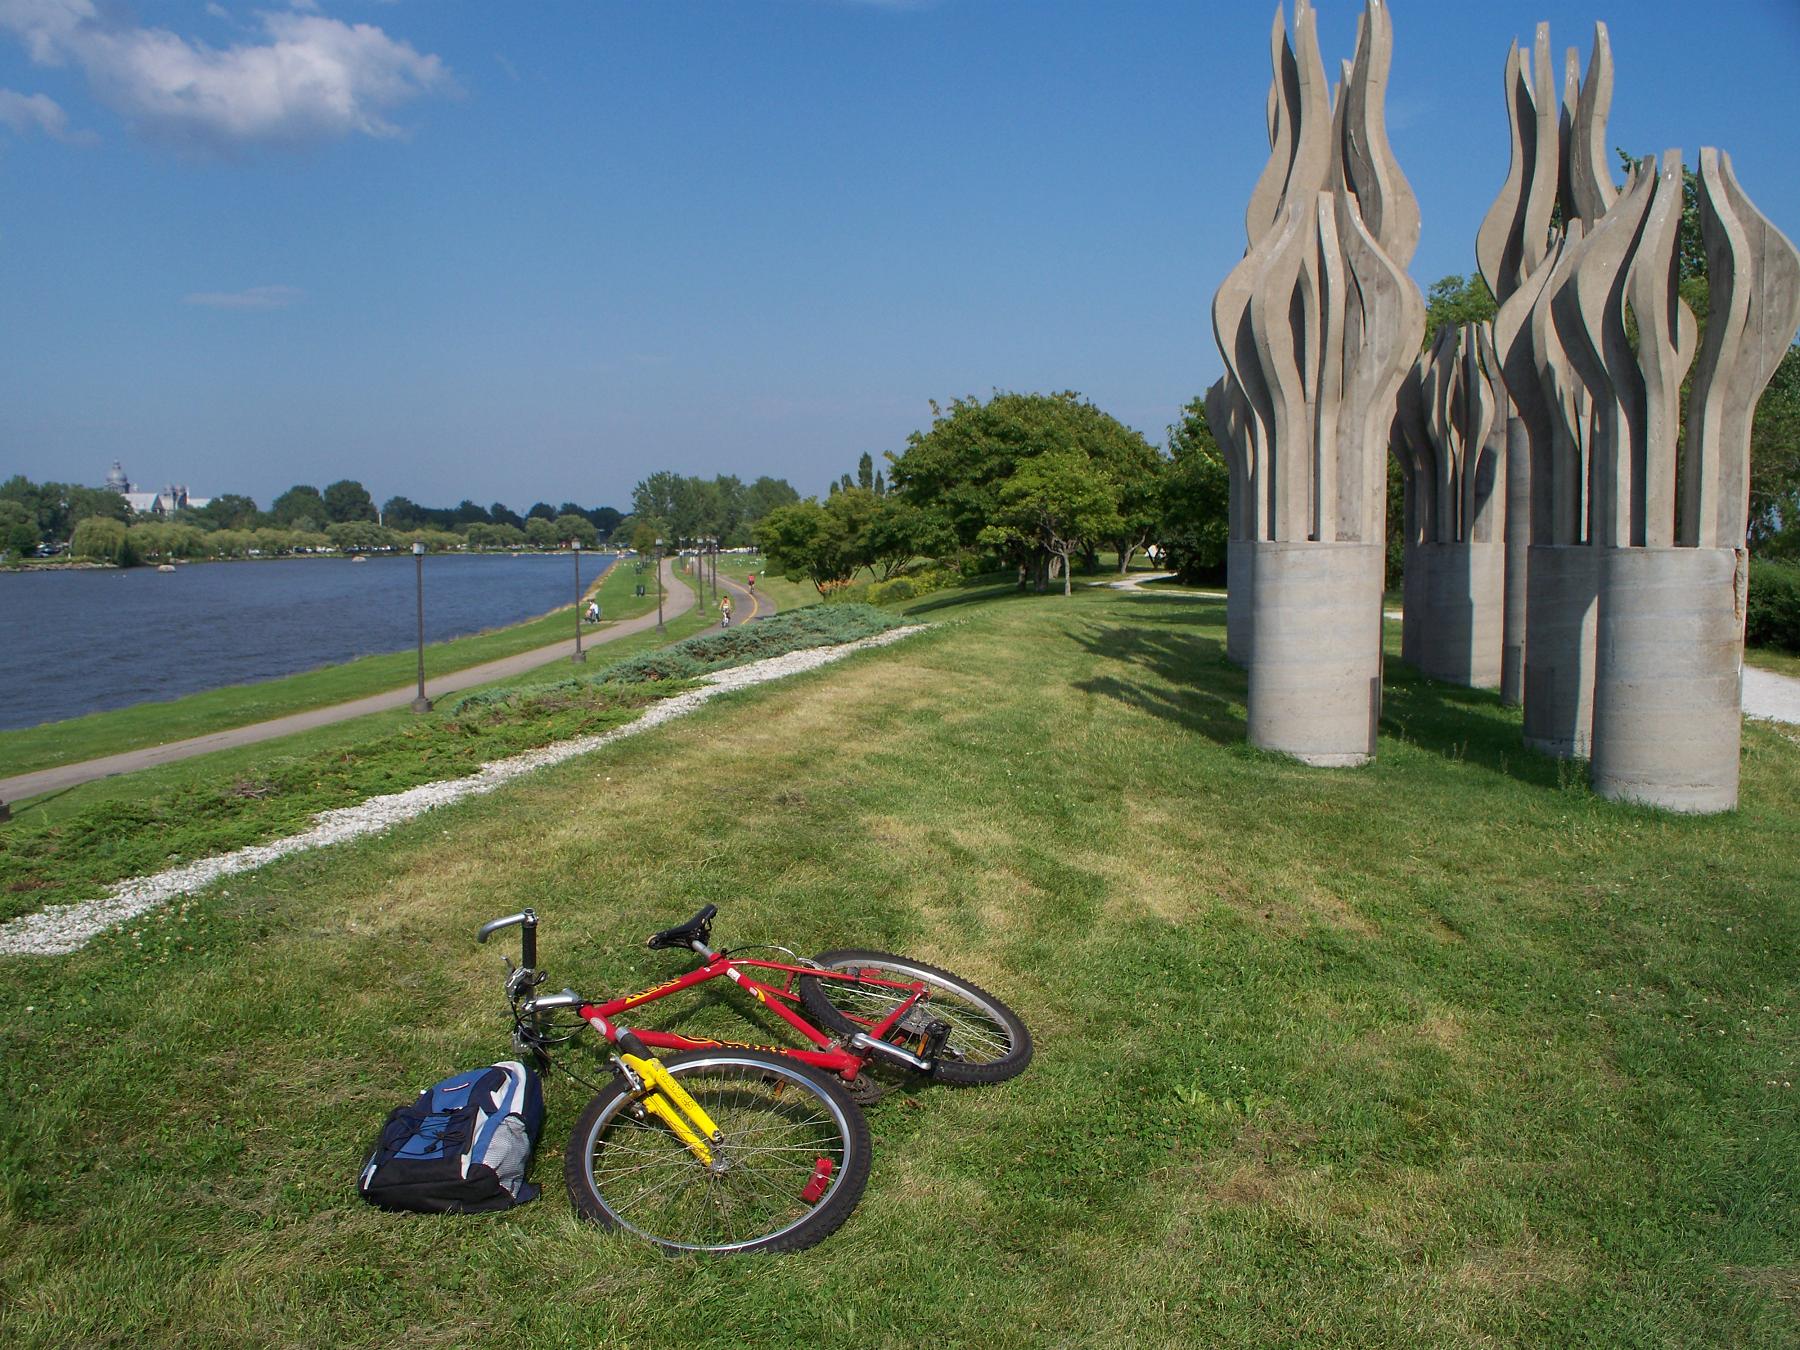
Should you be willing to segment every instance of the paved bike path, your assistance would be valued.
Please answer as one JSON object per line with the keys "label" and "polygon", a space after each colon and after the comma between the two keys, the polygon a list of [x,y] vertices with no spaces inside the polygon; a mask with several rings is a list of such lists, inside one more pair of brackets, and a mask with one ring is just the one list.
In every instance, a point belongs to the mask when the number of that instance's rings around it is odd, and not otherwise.
{"label": "paved bike path", "polygon": [[[178,761],[209,752],[252,744],[374,713],[409,707],[416,694],[416,683],[397,690],[199,736],[81,762],[41,770],[0,780],[0,801],[11,803],[103,778]],[[426,695],[434,700],[468,688],[517,675],[574,655],[574,638],[426,680]],[[656,627],[658,616],[654,609],[645,615],[600,626],[582,634],[583,651]],[[666,559],[663,568],[669,598],[663,613],[668,620],[685,613],[695,604],[695,593],[676,577],[674,568]]]}

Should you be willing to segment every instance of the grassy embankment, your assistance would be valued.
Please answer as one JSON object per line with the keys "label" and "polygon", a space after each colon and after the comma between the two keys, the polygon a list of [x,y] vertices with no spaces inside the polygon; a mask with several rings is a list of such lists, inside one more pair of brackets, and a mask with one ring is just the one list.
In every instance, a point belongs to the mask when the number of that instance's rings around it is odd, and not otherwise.
{"label": "grassy embankment", "polygon": [[[719,700],[689,720],[354,846],[284,861],[56,960],[0,959],[0,1324],[17,1343],[387,1344],[403,1335],[581,1345],[741,1344],[744,1335],[823,1346],[1271,1343],[1435,1345],[1513,1343],[1792,1345],[1797,1333],[1800,998],[1800,747],[1788,733],[1746,728],[1743,810],[1725,819],[1678,820],[1593,799],[1572,770],[1519,749],[1517,720],[1491,698],[1392,673],[1379,761],[1365,771],[1308,771],[1243,746],[1243,676],[1222,660],[1222,604],[1100,591],[1019,600],[994,587],[973,604],[928,598],[933,633],[789,682]],[[576,1225],[560,1192],[561,1145],[583,1094],[553,1080],[537,1204],[503,1217],[383,1216],[355,1200],[351,1177],[386,1108],[447,1071],[504,1056],[496,954],[470,940],[478,922],[528,902],[540,910],[550,977],[596,993],[651,983],[682,968],[640,940],[707,899],[720,903],[722,941],[882,945],[949,965],[1008,997],[1038,1033],[1038,1061],[1013,1084],[963,1092],[925,1088],[872,1108],[876,1163],[863,1206],[828,1244],[798,1259],[676,1262]],[[736,1026],[734,1004],[697,999],[675,1021]]]}
{"label": "grassy embankment", "polygon": [[431,717],[417,718],[408,711],[380,714],[233,752],[204,756],[156,770],[93,783],[26,804],[0,835],[0,918],[94,898],[116,881],[300,831],[322,810],[354,805],[372,796],[471,774],[481,765],[538,746],[601,732],[635,718],[646,702],[677,692],[707,671],[807,647],[851,641],[893,626],[899,620],[867,606],[817,606],[726,631],[700,633],[705,617],[691,612],[670,626],[673,639],[695,629],[692,639],[659,646],[653,633],[638,634],[596,650],[594,661],[581,667],[559,663],[446,698]]}
{"label": "grassy embankment", "polygon": [[[386,692],[407,685],[416,677],[417,654],[410,650],[367,657],[291,676],[250,684],[229,686],[178,699],[103,712],[35,727],[0,732],[0,778],[187,738]],[[570,606],[525,623],[426,646],[426,674],[430,678],[540,648],[572,637],[574,620]],[[639,577],[626,557],[589,591],[598,594],[609,620],[627,619],[655,609],[654,584],[645,599],[632,594]],[[586,631],[603,636],[606,624]]]}

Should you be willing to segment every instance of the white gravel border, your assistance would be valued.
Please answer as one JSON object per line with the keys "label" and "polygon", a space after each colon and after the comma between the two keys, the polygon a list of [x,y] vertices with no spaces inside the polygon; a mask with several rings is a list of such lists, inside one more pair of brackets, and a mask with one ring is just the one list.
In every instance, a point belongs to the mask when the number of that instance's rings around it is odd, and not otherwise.
{"label": "white gravel border", "polygon": [[704,676],[705,686],[653,703],[635,721],[607,732],[562,742],[486,764],[469,777],[424,784],[397,793],[373,797],[357,805],[318,813],[310,830],[118,883],[98,900],[57,906],[0,925],[0,955],[64,955],[78,950],[100,932],[174,899],[198,891],[228,876],[258,868],[286,856],[379,833],[438,807],[490,792],[526,774],[589,753],[692,712],[715,696],[821,667],[858,651],[884,646],[924,630],[925,625],[911,625],[841,645],[793,652]]}

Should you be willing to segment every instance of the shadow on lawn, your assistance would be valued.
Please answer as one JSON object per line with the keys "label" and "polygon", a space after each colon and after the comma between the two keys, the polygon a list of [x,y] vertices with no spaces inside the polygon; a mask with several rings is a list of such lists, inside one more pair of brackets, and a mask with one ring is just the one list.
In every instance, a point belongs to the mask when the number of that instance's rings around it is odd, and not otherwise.
{"label": "shadow on lawn", "polygon": [[[1133,615],[1131,624],[1094,624],[1070,634],[1078,645],[1095,657],[1119,663],[1127,672],[1100,675],[1076,682],[1076,689],[1103,696],[1173,722],[1220,744],[1241,743],[1246,735],[1244,674],[1226,660],[1222,639],[1192,630],[1218,630],[1222,623],[1222,605],[1191,601],[1173,605],[1150,597],[1120,597],[1146,613]],[[1129,677],[1138,670],[1151,673],[1167,685]]]}
{"label": "shadow on lawn", "polygon": [[[1247,675],[1226,659],[1222,639],[1224,601],[1124,593],[1118,599],[1134,611],[1126,623],[1090,626],[1071,635],[1089,653],[1129,669],[1078,681],[1075,687],[1136,707],[1222,744],[1243,744],[1247,733]],[[1385,659],[1381,734],[1446,759],[1469,764],[1532,786],[1559,789],[1584,781],[1585,767],[1528,750],[1522,743],[1519,713],[1502,707],[1496,691],[1466,688],[1425,678],[1390,654]],[[1152,674],[1171,687],[1131,677],[1139,670]]]}
{"label": "shadow on lawn", "polygon": [[1389,654],[1385,659],[1381,733],[1450,760],[1467,763],[1533,786],[1560,788],[1585,780],[1586,770],[1582,763],[1560,760],[1527,748],[1523,743],[1519,712],[1502,707],[1497,691],[1476,689],[1431,680]]}

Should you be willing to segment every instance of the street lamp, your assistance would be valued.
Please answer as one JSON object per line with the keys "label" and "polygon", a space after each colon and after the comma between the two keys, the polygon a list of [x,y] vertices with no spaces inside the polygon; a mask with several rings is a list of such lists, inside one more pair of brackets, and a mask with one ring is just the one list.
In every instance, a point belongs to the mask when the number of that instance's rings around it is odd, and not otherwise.
{"label": "street lamp", "polygon": [[713,609],[717,609],[719,600],[718,593],[717,565],[718,551],[718,537],[709,537],[707,541],[710,563],[710,571]]}
{"label": "street lamp", "polygon": [[585,662],[586,654],[582,649],[582,613],[581,608],[582,592],[580,576],[580,566],[582,543],[578,537],[573,542],[573,550],[575,581],[575,649],[571,659],[577,663]]}
{"label": "street lamp", "polygon": [[664,633],[664,605],[661,566],[661,556],[664,540],[660,537],[655,540],[655,567],[657,583],[658,609],[658,634]]}
{"label": "street lamp", "polygon": [[432,702],[425,693],[424,633],[422,574],[423,557],[426,551],[423,541],[415,540],[412,545],[416,568],[417,626],[417,694],[411,706],[415,713],[422,714],[432,711]]}

